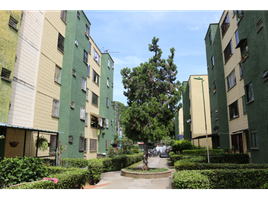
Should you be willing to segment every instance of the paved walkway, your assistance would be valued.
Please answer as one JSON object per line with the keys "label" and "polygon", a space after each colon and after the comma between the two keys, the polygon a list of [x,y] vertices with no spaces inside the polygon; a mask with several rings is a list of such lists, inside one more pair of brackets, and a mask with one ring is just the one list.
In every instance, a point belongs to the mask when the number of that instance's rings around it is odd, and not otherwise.
{"label": "paved walkway", "polygon": [[[170,177],[157,179],[142,179],[132,178],[121,176],[121,171],[117,171],[102,173],[100,182],[97,185],[93,186],[88,185],[84,188],[87,189],[172,189],[172,183],[173,181],[172,176],[175,171],[176,170],[172,169],[172,174]],[[153,158],[148,158],[150,168],[168,168],[167,162],[167,158],[162,158],[157,157]]]}

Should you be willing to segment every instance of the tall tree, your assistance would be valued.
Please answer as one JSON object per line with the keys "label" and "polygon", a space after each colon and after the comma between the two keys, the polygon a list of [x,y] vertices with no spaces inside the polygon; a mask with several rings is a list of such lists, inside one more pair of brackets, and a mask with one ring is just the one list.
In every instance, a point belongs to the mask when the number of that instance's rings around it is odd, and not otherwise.
{"label": "tall tree", "polygon": [[121,70],[122,80],[125,89],[124,94],[127,98],[127,103],[129,107],[126,112],[123,121],[125,135],[134,141],[144,141],[144,149],[143,170],[148,170],[148,140],[155,141],[160,140],[169,134],[169,130],[171,130],[173,125],[172,125],[171,121],[181,104],[177,105],[181,98],[181,92],[184,88],[178,80],[176,83],[177,68],[173,61],[175,48],[170,49],[171,54],[167,60],[161,58],[162,52],[157,43],[159,39],[154,37],[152,40],[152,44],[149,44],[149,51],[154,53],[153,57],[149,59],[149,62],[142,63],[137,67],[132,68],[134,69],[125,68]]}

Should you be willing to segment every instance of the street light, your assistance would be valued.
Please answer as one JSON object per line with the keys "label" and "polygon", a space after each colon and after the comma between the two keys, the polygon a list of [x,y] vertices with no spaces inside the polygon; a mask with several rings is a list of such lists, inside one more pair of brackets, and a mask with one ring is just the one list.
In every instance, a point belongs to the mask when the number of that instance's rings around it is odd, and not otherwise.
{"label": "street light", "polygon": [[195,77],[194,79],[203,81],[202,82],[202,90],[203,98],[204,110],[205,124],[206,136],[207,150],[208,163],[210,163],[209,156],[208,140],[207,133],[207,128],[206,117],[205,104],[204,91],[203,86],[203,82],[204,80],[202,78],[198,77],[199,78]]}

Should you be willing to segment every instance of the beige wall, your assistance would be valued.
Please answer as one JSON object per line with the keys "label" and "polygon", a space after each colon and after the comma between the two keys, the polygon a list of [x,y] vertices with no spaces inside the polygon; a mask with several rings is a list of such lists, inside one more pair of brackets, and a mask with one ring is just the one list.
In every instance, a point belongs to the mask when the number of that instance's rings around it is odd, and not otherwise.
{"label": "beige wall", "polygon": [[[228,12],[229,13],[230,25],[227,31],[222,39],[222,51],[224,66],[225,76],[225,80],[227,97],[227,101],[228,119],[230,119],[229,114],[229,105],[238,100],[238,107],[239,117],[231,120],[229,122],[230,144],[230,148],[232,147],[231,138],[231,134],[236,131],[248,128],[248,123],[247,114],[243,114],[243,109],[242,98],[245,94],[244,87],[244,80],[240,79],[239,62],[241,61],[241,57],[240,48],[235,49],[236,45],[235,31],[237,30],[236,19],[236,15],[234,18],[233,15],[233,11],[231,10],[226,10],[228,11],[224,11],[224,13],[220,21],[219,27],[220,25],[220,28]],[[234,70],[235,70],[236,78],[236,85],[228,91],[227,82],[227,76]],[[224,54],[224,50],[229,43],[231,39],[232,41],[233,55],[231,56],[229,60],[225,63]],[[245,134],[243,134],[243,147],[245,153],[246,151],[246,141]]]}
{"label": "beige wall", "polygon": [[[204,96],[205,100],[206,117],[207,127],[207,134],[211,134],[211,128],[210,107],[209,93],[208,80],[208,76],[206,75],[191,75],[189,78],[189,82],[190,90],[189,92],[190,104],[191,124],[192,138],[203,135],[206,135],[205,125],[204,108],[203,98],[202,85],[201,80],[196,80],[193,78],[198,77],[199,77],[203,79]],[[206,139],[199,139],[200,145],[201,146],[207,146],[206,141]],[[211,138],[208,139],[208,144],[211,149],[212,145]],[[198,146],[198,139],[194,140],[194,145]]]}
{"label": "beige wall", "polygon": [[[98,140],[98,129],[94,128],[91,128],[90,123],[91,125],[91,114],[97,116],[95,117],[99,117],[99,106],[98,107],[91,103],[92,95],[93,91],[96,95],[100,96],[100,91],[101,71],[101,66],[93,59],[94,53],[94,49],[98,52],[100,56],[102,55],[99,49],[90,36],[91,50],[91,55],[89,52],[88,57],[88,63],[90,66],[90,77],[87,77],[87,87],[89,90],[88,100],[86,103],[86,111],[89,115],[88,124],[89,125],[85,127],[85,138],[87,138],[88,142],[87,151],[84,155],[86,159],[97,158],[97,151],[90,151],[90,139],[96,139]],[[93,68],[95,71],[99,76],[99,85],[96,84],[93,80]],[[101,105],[100,104],[100,100],[98,97],[98,105]],[[98,148],[98,142],[97,143],[97,150]]]}
{"label": "beige wall", "polygon": [[183,116],[183,111],[182,107],[179,111],[178,116],[179,124],[178,122],[179,126],[179,133],[180,135],[184,135],[184,131]]}
{"label": "beige wall", "polygon": [[45,14],[44,26],[43,31],[41,51],[39,67],[37,86],[36,100],[35,111],[34,124],[34,128],[38,128],[56,131],[58,130],[58,119],[51,116],[52,112],[53,98],[60,100],[60,84],[54,82],[55,66],[58,65],[61,69],[62,67],[63,53],[57,49],[58,39],[59,32],[65,38],[65,28],[66,24],[61,20],[60,15],[60,11],[46,11]]}

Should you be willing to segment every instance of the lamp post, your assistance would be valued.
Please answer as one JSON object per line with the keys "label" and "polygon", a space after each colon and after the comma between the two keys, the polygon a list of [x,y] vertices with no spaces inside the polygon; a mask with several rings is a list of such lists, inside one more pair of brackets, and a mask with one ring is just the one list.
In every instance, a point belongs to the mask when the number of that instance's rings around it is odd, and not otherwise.
{"label": "lamp post", "polygon": [[210,163],[209,156],[208,140],[207,133],[207,128],[206,117],[205,104],[204,91],[203,86],[203,82],[204,80],[202,78],[198,77],[199,78],[195,77],[194,79],[199,80],[201,80],[202,84],[202,91],[203,97],[204,111],[205,124],[206,136],[207,150],[208,163]]}

